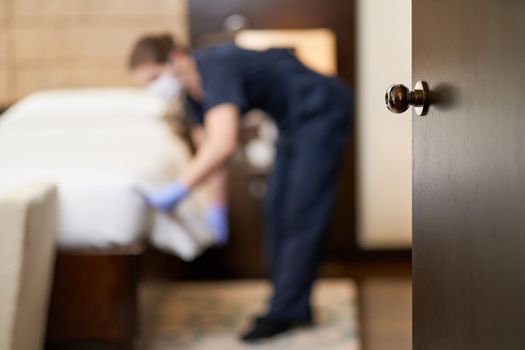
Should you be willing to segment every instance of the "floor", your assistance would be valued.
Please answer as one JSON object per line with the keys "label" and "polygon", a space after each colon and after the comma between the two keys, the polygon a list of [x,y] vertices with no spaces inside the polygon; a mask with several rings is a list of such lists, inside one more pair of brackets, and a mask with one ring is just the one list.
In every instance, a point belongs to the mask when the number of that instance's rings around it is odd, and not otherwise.
{"label": "floor", "polygon": [[411,281],[409,277],[386,277],[382,278],[370,278],[362,280],[359,284],[359,299],[360,311],[361,335],[362,345],[364,350],[410,350],[412,346],[411,336],[412,332],[412,319],[411,306],[412,300]]}
{"label": "floor", "polygon": [[255,347],[245,346],[237,340],[237,335],[246,328],[251,317],[261,312],[270,293],[270,288],[264,281],[198,282],[177,283],[173,282],[147,282],[141,287],[142,309],[141,329],[143,341],[140,348],[145,350],[190,349],[200,350],[215,349],[241,350],[254,348],[262,350],[270,349],[303,350],[407,350],[411,349],[411,294],[410,279],[406,277],[379,277],[359,279],[359,283],[354,283],[347,279],[330,279],[321,281],[316,289],[314,301],[318,317],[318,326],[312,329],[302,329]]}
{"label": "floor", "polygon": [[[254,281],[165,283],[144,285],[141,291],[145,308],[142,321],[143,342],[141,349],[153,350],[176,349],[185,349],[208,350],[217,349],[240,350],[253,348],[238,341],[238,336],[248,325],[253,316],[261,314],[265,308],[265,304],[271,292],[270,286],[265,281],[255,280]],[[357,302],[357,290],[355,284],[346,279],[322,280],[316,287],[313,298],[316,311],[316,327],[300,329],[257,346],[261,350],[271,349],[302,350],[330,349],[337,350],[359,350]]]}

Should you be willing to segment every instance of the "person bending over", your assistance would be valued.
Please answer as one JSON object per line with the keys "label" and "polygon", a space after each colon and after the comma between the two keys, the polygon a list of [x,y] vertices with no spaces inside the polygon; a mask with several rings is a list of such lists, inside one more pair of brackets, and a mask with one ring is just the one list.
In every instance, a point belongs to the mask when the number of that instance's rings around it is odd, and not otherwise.
{"label": "person bending over", "polygon": [[252,51],[228,44],[190,52],[176,45],[169,35],[142,37],[135,45],[130,56],[129,65],[133,75],[140,83],[150,85],[152,91],[167,99],[175,98],[183,89],[189,117],[195,122],[194,132],[198,146],[196,154],[179,179],[145,194],[148,202],[154,208],[171,212],[196,187],[206,183],[212,186],[217,209],[214,221],[225,230],[225,165],[238,146],[238,125],[245,112],[255,108],[265,111],[273,118],[279,130],[274,168],[270,177],[266,201],[266,246],[270,280],[273,286],[273,294],[266,314],[255,319],[250,330],[241,336],[242,341],[252,342],[271,337],[301,325],[312,324],[311,292],[322,259],[328,228],[336,191],[337,175],[342,163],[352,111],[352,95],[349,88],[336,78],[321,75],[302,65],[289,49],[271,49],[264,51]]}

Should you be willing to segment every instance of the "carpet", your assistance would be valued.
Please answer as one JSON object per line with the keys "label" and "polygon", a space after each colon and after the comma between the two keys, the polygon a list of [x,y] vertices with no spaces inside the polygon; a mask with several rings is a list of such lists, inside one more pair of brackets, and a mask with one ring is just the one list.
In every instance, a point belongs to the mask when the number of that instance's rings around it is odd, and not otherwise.
{"label": "carpet", "polygon": [[356,289],[353,283],[347,280],[321,280],[316,286],[313,297],[316,316],[316,327],[298,329],[257,345],[246,345],[237,340],[238,334],[248,326],[253,316],[260,314],[265,310],[265,305],[271,292],[270,286],[264,281],[165,283],[144,283],[141,287],[141,300],[143,307],[141,321],[141,349],[152,350],[183,349],[188,350],[232,350],[255,349],[265,350],[269,349],[284,350],[355,350],[359,349],[357,329],[357,312]]}

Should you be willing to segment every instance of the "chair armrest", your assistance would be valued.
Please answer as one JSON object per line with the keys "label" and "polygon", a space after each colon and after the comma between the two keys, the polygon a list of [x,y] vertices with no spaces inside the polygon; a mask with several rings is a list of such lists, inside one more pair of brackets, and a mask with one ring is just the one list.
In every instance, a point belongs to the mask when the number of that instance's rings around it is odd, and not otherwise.
{"label": "chair armrest", "polygon": [[38,183],[9,194],[0,198],[0,286],[0,344],[0,349],[42,349],[50,291],[51,279],[55,256],[55,245],[58,228],[58,207],[57,192],[55,186],[47,183]]}

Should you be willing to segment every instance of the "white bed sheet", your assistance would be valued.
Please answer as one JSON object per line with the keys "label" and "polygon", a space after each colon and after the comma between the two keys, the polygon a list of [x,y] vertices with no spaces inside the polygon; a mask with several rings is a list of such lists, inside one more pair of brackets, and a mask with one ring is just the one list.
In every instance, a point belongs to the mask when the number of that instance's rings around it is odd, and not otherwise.
{"label": "white bed sheet", "polygon": [[5,191],[25,183],[31,183],[36,180],[48,179],[59,186],[60,214],[58,242],[60,247],[81,248],[105,248],[132,244],[140,240],[148,230],[148,218],[147,209],[139,195],[134,190],[134,181],[130,178],[114,176],[100,176],[100,174],[80,174],[76,176],[70,173],[66,174],[53,174],[49,172],[45,174],[28,170],[25,175],[14,176],[3,173],[0,177],[0,192]]}
{"label": "white bed sheet", "polygon": [[142,239],[147,232],[152,232],[152,243],[187,260],[191,260],[211,243],[211,235],[204,226],[199,217],[203,199],[197,194],[185,204],[176,218],[152,212],[145,204],[137,189],[145,184],[151,185],[165,183],[179,173],[189,160],[189,154],[183,143],[172,136],[162,119],[166,107],[163,102],[139,90],[120,88],[107,88],[40,92],[29,96],[10,109],[0,120],[0,192],[23,184],[45,179],[58,184],[60,203],[60,228],[58,244],[64,247],[89,247],[104,248],[131,244]]}

